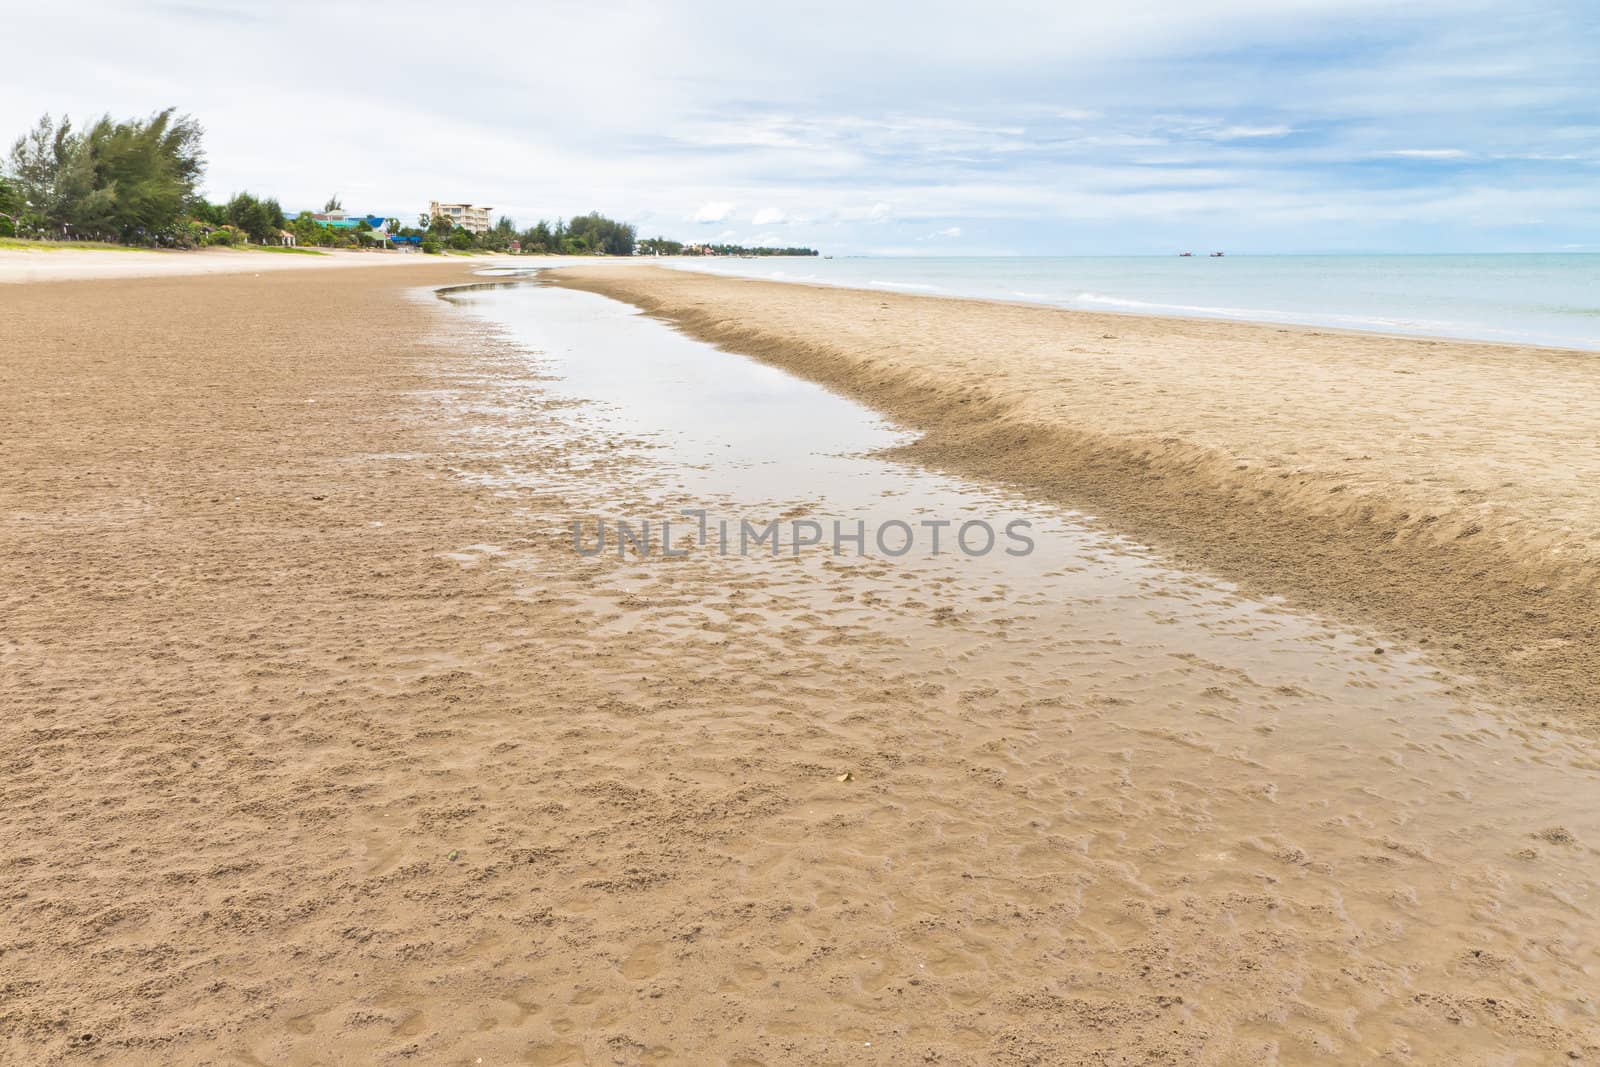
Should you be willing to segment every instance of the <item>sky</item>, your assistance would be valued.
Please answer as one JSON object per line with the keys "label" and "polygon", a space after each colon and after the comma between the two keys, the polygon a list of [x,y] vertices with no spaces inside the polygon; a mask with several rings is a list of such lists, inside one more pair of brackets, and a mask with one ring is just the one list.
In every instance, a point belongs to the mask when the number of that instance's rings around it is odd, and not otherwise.
{"label": "sky", "polygon": [[637,223],[642,237],[808,246],[836,255],[1102,255],[1195,252],[1600,252],[1600,7],[1592,0],[1218,0],[823,2],[528,0],[518,4],[229,0],[1,2],[0,134],[8,144],[43,113],[127,117],[174,106],[206,127],[207,192],[214,200],[244,190],[312,210],[337,193],[347,209],[414,221],[432,199],[488,204],[521,224],[594,210]]}

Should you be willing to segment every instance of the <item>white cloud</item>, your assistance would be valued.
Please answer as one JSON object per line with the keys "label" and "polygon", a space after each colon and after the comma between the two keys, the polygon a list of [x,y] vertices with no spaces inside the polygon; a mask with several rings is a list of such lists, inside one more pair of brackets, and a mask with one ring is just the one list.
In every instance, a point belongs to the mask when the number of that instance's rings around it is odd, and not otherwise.
{"label": "white cloud", "polygon": [[692,217],[693,222],[704,224],[712,224],[726,221],[733,212],[735,207],[733,203],[722,201],[715,201],[704,204]]}
{"label": "white cloud", "polygon": [[1262,138],[1280,138],[1295,132],[1294,127],[1285,125],[1252,126],[1235,125],[1224,127],[1209,135],[1218,140],[1240,140]]}
{"label": "white cloud", "polygon": [[958,226],[953,226],[929,234],[927,239],[952,239],[962,237],[962,228]]}
{"label": "white cloud", "polygon": [[[891,6],[823,0],[792,14],[722,0],[506,5],[492,11],[495,28],[469,54],[447,49],[420,65],[327,64],[298,46],[298,28],[313,21],[329,40],[399,39],[433,12],[422,0],[388,0],[382,10],[284,0],[265,16],[247,0],[167,0],[145,7],[108,0],[70,0],[69,5],[18,5],[5,25],[11,40],[72,40],[72,65],[45,49],[13,49],[0,64],[0,148],[46,110],[87,122],[108,108],[121,117],[175,104],[206,126],[207,194],[216,200],[246,189],[298,211],[341,191],[351,208],[414,219],[430,199],[486,201],[521,224],[594,209],[680,240],[736,226],[835,252],[920,247],[944,229],[964,229],[961,253],[996,250],[982,241],[1016,242],[1027,252],[1112,251],[1206,243],[1195,229],[1213,228],[1230,246],[1266,249],[1504,247],[1524,242],[1508,225],[1548,226],[1527,242],[1600,244],[1600,136],[1590,84],[1600,29],[1577,0],[1538,4],[1529,18],[1522,0],[1214,0],[1136,0],[1090,8],[1047,0],[1002,0],[999,8],[930,0],[909,23]],[[594,78],[592,54],[558,49],[525,64],[527,40],[589,40],[605,31],[607,77]],[[301,124],[291,154],[271,135],[284,114],[338,114],[338,123]],[[373,145],[408,134],[419,150],[387,155]],[[1451,161],[1500,161],[1470,180]],[[272,64],[238,64],[239,54],[275,56]],[[469,0],[465,14],[484,17],[493,6]],[[584,108],[569,106],[575,84],[584,85]]]}
{"label": "white cloud", "polygon": [[1447,159],[1464,158],[1467,154],[1464,150],[1452,148],[1448,149],[1403,149],[1381,153],[1386,156],[1404,158],[1427,159]]}

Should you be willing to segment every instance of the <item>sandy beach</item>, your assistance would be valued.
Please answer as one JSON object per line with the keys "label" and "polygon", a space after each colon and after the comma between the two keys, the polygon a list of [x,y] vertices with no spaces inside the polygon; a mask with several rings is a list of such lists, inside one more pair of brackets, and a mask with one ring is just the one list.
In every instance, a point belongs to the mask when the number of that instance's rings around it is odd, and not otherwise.
{"label": "sandy beach", "polygon": [[1011,485],[1103,516],[1118,528],[1181,559],[1308,607],[1382,627],[1445,658],[1463,672],[1508,681],[1587,728],[1600,725],[1600,504],[1600,422],[1587,398],[1600,394],[1600,365],[1590,353],[1225,322],[1086,312],[741,279],[642,267],[562,269],[555,282],[622,299],[699,337],[767,361],[856,397],[925,434],[908,456]]}
{"label": "sandy beach", "polygon": [[[97,279],[118,279],[317,270],[342,268],[417,267],[420,255],[402,253],[321,249],[298,251],[217,248],[185,251],[158,251],[132,248],[84,249],[43,246],[32,248],[0,248],[0,285]],[[448,257],[482,267],[505,261],[501,256]]]}
{"label": "sandy beach", "polygon": [[[1600,1054],[1600,814],[1594,810],[1595,552],[1594,360],[1565,353],[1119,316],[740,281],[612,262],[557,270],[537,284],[436,296],[488,262],[448,260],[359,269],[66,280],[0,287],[0,1062],[48,1064],[1166,1064],[1583,1062]],[[1027,559],[578,555],[568,525],[576,515],[651,515],[693,500],[735,513],[819,514],[856,496],[911,513],[965,506],[1033,517],[1043,550]],[[873,414],[925,435],[882,454],[855,445],[908,437]],[[705,435],[683,444],[659,428],[673,418]],[[758,444],[793,462],[740,466]]]}

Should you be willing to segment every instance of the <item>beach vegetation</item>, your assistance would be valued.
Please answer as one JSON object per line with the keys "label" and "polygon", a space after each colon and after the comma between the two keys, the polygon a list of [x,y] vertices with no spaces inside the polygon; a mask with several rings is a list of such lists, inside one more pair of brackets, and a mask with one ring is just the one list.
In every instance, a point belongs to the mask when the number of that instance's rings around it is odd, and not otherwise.
{"label": "beach vegetation", "polygon": [[[523,229],[505,215],[480,234],[459,226],[452,218],[421,215],[415,227],[403,227],[398,219],[384,219],[382,232],[374,232],[378,218],[356,225],[336,217],[334,225],[306,210],[289,219],[277,199],[237,191],[225,202],[211,203],[197,193],[205,162],[200,124],[169,107],[144,118],[115,120],[107,114],[82,131],[68,118],[44,115],[14,143],[0,167],[0,237],[182,248],[293,245],[305,248],[372,248],[402,237],[430,254],[492,252],[504,253],[625,256],[637,254],[700,255],[816,255],[814,249],[692,245],[659,237],[639,241],[635,225],[593,211],[566,219],[543,220]],[[323,204],[323,215],[344,211],[337,193]]]}
{"label": "beach vegetation", "polygon": [[130,246],[108,242],[90,241],[63,241],[36,239],[23,239],[7,237],[0,237],[0,250],[22,250],[41,252],[75,250],[134,251]]}
{"label": "beach vegetation", "polygon": [[491,230],[480,236],[478,246],[493,251],[506,251],[515,242],[520,252],[528,254],[605,255],[633,255],[637,242],[637,231],[633,224],[612,219],[595,211],[566,220],[558,218],[553,221],[542,220],[519,232],[512,220],[502,217]]}
{"label": "beach vegetation", "polygon": [[682,255],[685,247],[683,242],[668,239],[661,236],[644,239],[639,242],[639,253],[646,255]]}
{"label": "beach vegetation", "polygon": [[0,174],[0,237],[15,237],[17,230],[17,221],[22,209],[22,202],[20,194],[15,185]]}
{"label": "beach vegetation", "polygon": [[246,251],[279,254],[285,254],[319,256],[328,254],[318,249],[286,245],[251,244],[244,246]]}
{"label": "beach vegetation", "polygon": [[659,236],[639,241],[639,253],[643,255],[692,256],[817,256],[817,250],[809,247],[795,247],[743,246],[731,244],[687,244]]}
{"label": "beach vegetation", "polygon": [[684,254],[692,255],[739,256],[818,256],[817,250],[805,247],[795,247],[744,246],[733,244],[709,244],[686,248]]}
{"label": "beach vegetation", "polygon": [[251,241],[259,243],[275,238],[285,227],[285,218],[281,207],[275,199],[258,199],[248,192],[240,192],[230,199],[222,210],[226,223],[247,234]]}
{"label": "beach vegetation", "polygon": [[199,123],[168,108],[143,119],[115,121],[107,114],[80,133],[67,118],[44,116],[12,145],[4,174],[21,202],[19,230],[35,236],[99,239],[127,244],[171,244],[184,226],[204,164]]}

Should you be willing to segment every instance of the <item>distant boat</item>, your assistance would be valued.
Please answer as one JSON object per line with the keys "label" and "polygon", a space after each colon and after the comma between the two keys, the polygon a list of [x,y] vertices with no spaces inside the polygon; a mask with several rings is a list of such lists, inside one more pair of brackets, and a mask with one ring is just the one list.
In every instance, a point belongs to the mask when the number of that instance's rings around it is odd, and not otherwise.
{"label": "distant boat", "polygon": [[1181,257],[1192,257],[1194,253],[1187,251],[1177,254]]}
{"label": "distant boat", "polygon": [[1209,254],[1211,258],[1216,258],[1223,257],[1226,253],[1219,251],[1215,252]]}

